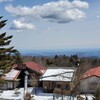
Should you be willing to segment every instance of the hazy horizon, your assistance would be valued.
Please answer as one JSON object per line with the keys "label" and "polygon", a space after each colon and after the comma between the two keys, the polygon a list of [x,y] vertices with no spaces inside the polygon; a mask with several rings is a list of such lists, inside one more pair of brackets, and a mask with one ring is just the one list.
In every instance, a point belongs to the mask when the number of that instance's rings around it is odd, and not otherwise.
{"label": "hazy horizon", "polygon": [[22,50],[20,51],[21,55],[28,56],[49,56],[62,55],[71,56],[72,55],[76,55],[76,54],[80,57],[100,57],[100,48],[98,49],[92,49],[88,48],[90,49],[64,49],[56,50],[58,49],[52,50]]}

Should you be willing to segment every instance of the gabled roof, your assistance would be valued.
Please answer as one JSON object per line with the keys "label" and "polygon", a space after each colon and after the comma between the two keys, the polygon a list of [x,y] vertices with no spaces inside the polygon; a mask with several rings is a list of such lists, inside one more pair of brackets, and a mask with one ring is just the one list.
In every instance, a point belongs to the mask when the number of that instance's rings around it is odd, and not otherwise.
{"label": "gabled roof", "polygon": [[36,63],[31,61],[32,62],[26,62],[24,63],[26,66],[28,68],[41,74],[43,74],[46,70],[47,69],[43,67]]}
{"label": "gabled roof", "polygon": [[91,70],[86,71],[83,75],[81,79],[82,79],[94,76],[100,77],[100,66],[98,66],[98,67],[90,69]]}
{"label": "gabled roof", "polygon": [[14,69],[11,70],[11,71],[6,74],[4,74],[6,75],[2,77],[6,80],[16,80],[19,75],[21,71]]}
{"label": "gabled roof", "polygon": [[63,81],[68,82],[72,81],[73,73],[74,73],[74,69],[60,68],[48,68],[40,80],[43,81]]}

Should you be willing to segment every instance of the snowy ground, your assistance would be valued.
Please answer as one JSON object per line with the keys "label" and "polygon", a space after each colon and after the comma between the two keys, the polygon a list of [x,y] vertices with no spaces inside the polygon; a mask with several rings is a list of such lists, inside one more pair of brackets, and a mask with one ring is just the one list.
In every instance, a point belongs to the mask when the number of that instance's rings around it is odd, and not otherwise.
{"label": "snowy ground", "polygon": [[53,100],[52,96],[34,96],[34,99],[37,100]]}
{"label": "snowy ground", "polygon": [[[62,97],[56,97],[53,99],[53,96],[34,96],[34,99],[36,100],[62,100]],[[77,100],[74,98],[75,99],[71,99],[67,97],[63,97],[63,100]]]}
{"label": "snowy ground", "polygon": [[5,90],[1,93],[0,94],[0,100],[25,100],[23,99],[24,93],[24,89],[22,88],[19,89],[17,90],[18,89],[14,90]]}
{"label": "snowy ground", "polygon": [[[34,99],[35,100],[72,100],[77,100],[75,96],[75,98],[71,98],[71,99],[67,96],[63,97],[64,98],[62,99],[62,97],[55,97],[54,99],[53,98],[53,96],[36,96],[35,94]],[[93,100],[92,96],[90,95],[86,96],[88,97],[88,100]],[[84,98],[84,100],[85,100],[85,99]]]}
{"label": "snowy ground", "polygon": [[[33,90],[31,88],[29,89],[33,91],[30,92],[34,95],[34,99],[36,100],[62,100],[62,95],[58,96],[60,95],[56,95],[53,97],[54,94],[50,93],[43,93],[43,89],[41,88],[33,88]],[[63,96],[63,100],[77,100],[76,97],[72,98],[71,96],[71,98],[68,96]],[[93,95],[88,94],[88,96],[87,94],[88,100],[93,100]],[[84,95],[80,95],[85,98],[87,96]],[[53,98],[54,98],[55,99],[53,99]],[[85,99],[84,98],[84,100],[85,100]]]}
{"label": "snowy ground", "polygon": [[[36,91],[35,88],[31,87],[33,88],[28,88],[28,92],[32,94],[34,97],[35,98],[31,100],[77,100],[76,97],[72,98],[71,96],[71,98],[68,96],[63,96],[62,98],[62,95],[56,95],[48,93],[43,93],[43,90],[39,88],[38,87]],[[2,100],[1,98],[9,100],[24,100],[23,96],[24,98],[24,88],[21,88],[17,90],[16,89],[14,90],[7,90],[2,92],[4,93],[0,93],[0,99],[1,100]],[[86,95],[88,98],[88,100],[93,100],[93,95]],[[15,92],[19,92],[21,94],[17,94],[16,96]],[[81,96],[85,98],[85,95],[83,95]]]}

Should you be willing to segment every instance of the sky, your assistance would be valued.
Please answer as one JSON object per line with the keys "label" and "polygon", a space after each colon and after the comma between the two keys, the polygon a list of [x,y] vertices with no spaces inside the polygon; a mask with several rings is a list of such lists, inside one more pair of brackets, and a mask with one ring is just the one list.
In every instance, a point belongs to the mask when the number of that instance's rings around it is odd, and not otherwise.
{"label": "sky", "polygon": [[92,48],[99,48],[100,44],[100,0],[0,0],[0,16],[3,16],[2,20],[4,19],[8,19],[7,24],[0,32],[7,32],[7,35],[13,35],[12,41],[10,45],[15,47],[16,49],[21,50],[38,50],[57,49],[67,49]]}

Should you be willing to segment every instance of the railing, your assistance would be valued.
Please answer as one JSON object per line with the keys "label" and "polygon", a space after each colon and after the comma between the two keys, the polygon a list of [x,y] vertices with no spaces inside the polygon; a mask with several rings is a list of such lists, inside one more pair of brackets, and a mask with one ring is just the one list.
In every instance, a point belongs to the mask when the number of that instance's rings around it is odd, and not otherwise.
{"label": "railing", "polygon": [[60,94],[54,94],[53,96],[53,100],[74,100],[74,96],[67,96]]}

